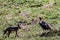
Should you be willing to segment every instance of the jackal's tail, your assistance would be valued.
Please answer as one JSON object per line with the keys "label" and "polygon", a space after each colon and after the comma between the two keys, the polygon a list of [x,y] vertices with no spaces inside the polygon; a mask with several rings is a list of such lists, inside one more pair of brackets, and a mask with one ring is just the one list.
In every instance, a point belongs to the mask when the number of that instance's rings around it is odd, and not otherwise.
{"label": "jackal's tail", "polygon": [[4,32],[3,34],[4,36],[7,31],[7,29],[2,31]]}

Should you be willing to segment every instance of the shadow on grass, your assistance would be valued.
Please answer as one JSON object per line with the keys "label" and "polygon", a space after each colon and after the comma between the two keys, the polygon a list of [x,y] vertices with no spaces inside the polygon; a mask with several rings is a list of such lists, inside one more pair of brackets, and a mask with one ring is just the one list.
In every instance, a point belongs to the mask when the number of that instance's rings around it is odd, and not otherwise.
{"label": "shadow on grass", "polygon": [[42,34],[38,36],[42,37],[44,37],[42,36],[47,37],[58,36],[60,36],[60,29],[59,31],[53,30],[51,31],[42,33]]}

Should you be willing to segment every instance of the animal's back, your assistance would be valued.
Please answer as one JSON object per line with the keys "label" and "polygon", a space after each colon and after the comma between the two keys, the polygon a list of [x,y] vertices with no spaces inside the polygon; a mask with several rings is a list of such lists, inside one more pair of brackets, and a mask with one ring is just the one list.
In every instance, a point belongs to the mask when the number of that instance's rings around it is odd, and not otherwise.
{"label": "animal's back", "polygon": [[18,27],[16,26],[15,26],[8,27],[8,30],[12,30],[13,31],[18,30]]}
{"label": "animal's back", "polygon": [[50,29],[49,25],[43,21],[40,23],[39,24],[44,30],[49,29]]}

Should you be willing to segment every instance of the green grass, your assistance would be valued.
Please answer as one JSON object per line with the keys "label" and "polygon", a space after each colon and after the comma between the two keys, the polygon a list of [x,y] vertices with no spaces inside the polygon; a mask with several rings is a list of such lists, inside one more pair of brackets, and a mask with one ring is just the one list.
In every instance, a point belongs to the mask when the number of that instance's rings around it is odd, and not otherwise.
{"label": "green grass", "polygon": [[[19,30],[19,32],[18,33],[23,32],[24,35],[23,37],[16,37],[16,38],[14,37],[15,33],[12,33],[9,38],[7,37],[7,38],[3,38],[2,35],[4,29],[5,29],[9,26],[8,24],[15,25],[17,23],[14,20],[17,20],[18,21],[24,19],[24,17],[19,15],[19,13],[18,13],[20,10],[22,13],[23,11],[29,11],[30,13],[29,16],[31,20],[32,18],[38,18],[39,16],[41,16],[42,13],[42,16],[43,16],[43,20],[44,20],[48,22],[51,24],[51,28],[54,29],[57,26],[57,27],[60,27],[60,25],[57,24],[60,24],[60,0],[46,0],[44,1],[44,0],[28,0],[26,1],[26,0],[0,0],[0,40],[59,40],[60,39],[59,36],[52,36],[52,37],[39,37],[39,36],[35,37],[33,35],[40,34],[43,32],[42,28],[39,25],[37,25],[33,27],[32,26],[29,26],[30,27],[30,31],[27,32],[27,31],[24,31],[24,30]],[[47,7],[43,6],[43,4],[47,4],[47,3],[51,2],[51,3],[54,2],[55,3],[56,2],[56,4],[53,4],[53,6],[48,8]],[[40,5],[41,7],[30,7],[30,6],[34,6],[34,5]],[[30,20],[28,19],[27,22],[30,22]],[[11,18],[11,19],[7,19],[7,17]],[[27,36],[31,36],[28,38]],[[6,15],[9,15],[9,16]],[[6,22],[7,21],[7,23]],[[41,5],[42,5],[42,6]],[[6,16],[7,16],[7,17]],[[9,16],[10,16],[10,17]],[[19,35],[19,34],[18,34]]]}

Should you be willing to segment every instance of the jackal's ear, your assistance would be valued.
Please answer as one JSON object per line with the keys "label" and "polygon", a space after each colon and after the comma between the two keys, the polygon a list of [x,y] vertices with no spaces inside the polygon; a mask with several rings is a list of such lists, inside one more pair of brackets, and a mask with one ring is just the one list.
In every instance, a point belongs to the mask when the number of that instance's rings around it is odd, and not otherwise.
{"label": "jackal's ear", "polygon": [[17,24],[18,28],[20,25],[21,24]]}

